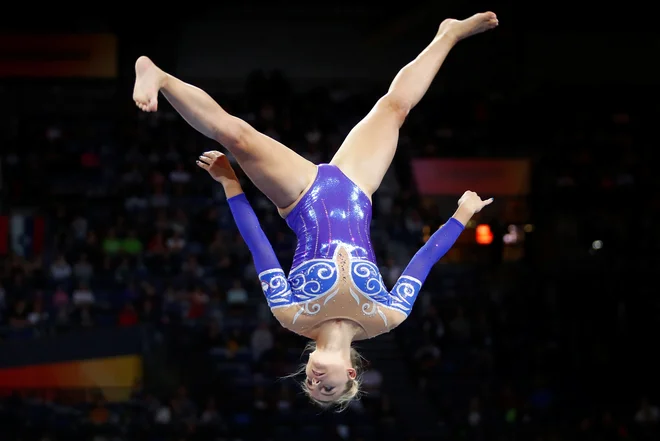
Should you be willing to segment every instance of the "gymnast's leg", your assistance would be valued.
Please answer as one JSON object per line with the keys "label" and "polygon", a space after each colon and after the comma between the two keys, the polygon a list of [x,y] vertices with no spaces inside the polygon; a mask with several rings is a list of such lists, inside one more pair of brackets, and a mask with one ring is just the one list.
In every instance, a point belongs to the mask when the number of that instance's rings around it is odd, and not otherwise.
{"label": "gymnast's leg", "polygon": [[399,130],[409,112],[423,97],[449,52],[457,42],[470,36],[496,27],[498,23],[495,13],[488,12],[475,15],[465,20],[445,20],[440,26],[436,36],[429,46],[399,72],[393,81],[386,95],[381,98],[367,116],[353,128],[330,163],[336,165],[368,195],[372,195],[378,188],[393,159],[397,147]]}
{"label": "gymnast's leg", "polygon": [[151,112],[156,111],[158,106],[158,92],[160,91],[178,112],[191,126],[204,135],[215,140],[228,149],[254,184],[279,208],[283,209],[294,203],[316,175],[316,166],[282,144],[257,131],[246,122],[229,114],[223,109],[205,92],[166,73],[159,68],[147,57],[140,57],[136,63],[136,79],[133,98],[139,108],[144,111]]}

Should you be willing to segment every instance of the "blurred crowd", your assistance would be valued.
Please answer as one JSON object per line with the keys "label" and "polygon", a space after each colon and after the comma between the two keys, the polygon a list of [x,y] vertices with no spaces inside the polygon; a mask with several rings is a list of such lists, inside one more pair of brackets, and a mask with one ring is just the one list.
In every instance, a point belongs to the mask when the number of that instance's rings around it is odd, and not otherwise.
{"label": "blurred crowd", "polygon": [[36,394],[15,394],[7,396],[0,404],[0,419],[3,429],[3,439],[32,440],[44,441],[77,439],[104,440],[231,440],[246,439],[265,440],[318,439],[322,440],[371,439],[406,439],[405,433],[398,428],[388,397],[368,398],[358,403],[349,411],[339,414],[328,412],[322,413],[300,402],[303,398],[288,384],[273,384],[272,379],[252,381],[257,384],[235,395],[213,383],[213,392],[198,396],[189,393],[187,388],[180,386],[169,395],[157,396],[136,385],[129,401],[109,402],[100,393],[90,392],[85,400],[70,401],[56,394],[49,399]]}
{"label": "blurred crowd", "polygon": [[[439,409],[438,427],[451,438],[467,433],[473,439],[520,436],[543,439],[656,439],[660,434],[652,416],[658,393],[657,360],[647,352],[654,344],[660,305],[649,277],[660,266],[657,254],[650,251],[660,244],[653,217],[660,198],[650,190],[658,187],[652,168],[658,153],[649,141],[650,122],[633,90],[626,101],[614,91],[606,97],[586,91],[565,90],[526,98],[515,115],[521,117],[511,138],[526,138],[528,153],[535,161],[532,206],[535,233],[526,247],[528,260],[513,266],[483,266],[475,274],[460,268],[445,268],[429,283],[412,316],[396,333],[409,359],[418,385]],[[571,100],[570,112],[559,102]],[[558,109],[564,109],[560,119],[555,116]]]}
{"label": "blurred crowd", "polygon": [[[109,439],[174,440],[213,439],[336,439],[340,440],[405,439],[408,427],[418,424],[385,392],[387,383],[401,381],[387,376],[385,367],[373,366],[367,378],[368,395],[341,414],[323,413],[306,403],[293,379],[283,379],[299,365],[304,341],[277,326],[266,307],[249,254],[233,223],[221,188],[193,165],[200,152],[216,148],[167,108],[154,115],[138,114],[108,85],[75,85],[66,90],[44,86],[7,89],[3,93],[16,111],[2,119],[2,207],[36,208],[29,215],[46,218],[46,241],[41,249],[0,256],[0,314],[2,339],[29,339],[99,327],[147,325],[170,348],[171,388],[164,394],[138,385],[129,403],[109,403],[93,393],[84,404],[38,395],[10,395],[0,407],[3,431],[24,434],[25,439],[66,439],[95,435]],[[653,285],[635,287],[635,300],[622,296],[625,275],[656,267],[658,258],[644,253],[656,247],[659,238],[649,213],[658,203],[657,195],[640,201],[633,198],[640,187],[652,185],[651,161],[656,154],[643,140],[641,117],[618,107],[597,107],[588,99],[559,122],[547,113],[557,95],[529,98],[525,105],[497,92],[488,97],[429,96],[411,115],[402,134],[398,156],[374,201],[373,238],[386,282],[390,286],[424,239],[425,226],[438,225],[449,215],[414,193],[408,159],[417,156],[531,156],[536,166],[531,210],[536,232],[523,261],[508,264],[497,259],[478,265],[437,265],[410,319],[394,334],[414,387],[437,418],[431,422],[439,439],[549,439],[657,439],[659,412],[654,400],[658,391],[644,379],[654,368],[647,364],[629,391],[618,385],[605,386],[608,375],[624,375],[645,362],[639,351],[653,344],[639,320],[657,318],[660,305],[651,295]],[[314,162],[327,162],[352,126],[368,111],[378,94],[338,86],[295,94],[281,76],[254,74],[242,95],[214,95],[230,111]],[[269,202],[244,179],[246,191],[283,266],[290,265],[295,239]],[[26,106],[32,94],[41,94],[41,107]],[[501,234],[494,245],[502,256]]]}

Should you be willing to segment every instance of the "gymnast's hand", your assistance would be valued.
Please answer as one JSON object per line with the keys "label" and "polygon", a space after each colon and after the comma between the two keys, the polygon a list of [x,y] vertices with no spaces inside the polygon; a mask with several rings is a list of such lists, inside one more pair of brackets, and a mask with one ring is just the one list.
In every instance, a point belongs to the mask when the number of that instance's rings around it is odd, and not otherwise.
{"label": "gymnast's hand", "polygon": [[466,191],[459,200],[458,203],[459,207],[462,207],[468,210],[472,213],[475,214],[479,212],[486,206],[493,202],[493,197],[486,200],[482,200],[475,192],[470,191]]}
{"label": "gymnast's hand", "polygon": [[217,151],[209,151],[202,154],[196,162],[199,167],[207,171],[213,179],[225,186],[231,183],[238,183],[238,179],[226,155]]}

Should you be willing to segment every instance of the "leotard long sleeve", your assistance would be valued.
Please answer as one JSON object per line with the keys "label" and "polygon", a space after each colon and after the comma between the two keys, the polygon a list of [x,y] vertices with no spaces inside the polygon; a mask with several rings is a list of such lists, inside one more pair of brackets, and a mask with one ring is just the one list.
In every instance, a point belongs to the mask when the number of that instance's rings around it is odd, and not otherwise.
{"label": "leotard long sleeve", "polygon": [[240,232],[252,255],[264,294],[273,313],[284,327],[305,336],[322,322],[334,319],[352,320],[363,328],[366,339],[392,330],[407,317],[432,266],[440,260],[452,246],[465,227],[453,217],[436,231],[415,255],[390,292],[386,289],[376,263],[370,239],[371,202],[367,196],[335,166],[319,165],[318,174],[312,186],[287,217],[287,223],[297,235],[298,241],[292,269],[287,278],[246,197],[242,194],[228,200],[231,211]]}
{"label": "leotard long sleeve", "polygon": [[[236,225],[252,256],[254,264],[262,284],[262,289],[266,297],[269,307],[274,308],[279,304],[290,304],[291,296],[291,289],[271,244],[266,236],[254,211],[245,195],[242,193],[227,200]],[[268,277],[268,282],[263,281]]]}

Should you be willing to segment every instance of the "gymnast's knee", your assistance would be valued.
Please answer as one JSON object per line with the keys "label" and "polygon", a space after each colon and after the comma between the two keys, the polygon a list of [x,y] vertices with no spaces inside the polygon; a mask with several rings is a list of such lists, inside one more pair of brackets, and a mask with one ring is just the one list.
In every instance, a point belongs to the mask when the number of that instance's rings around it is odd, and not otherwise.
{"label": "gymnast's knee", "polygon": [[249,153],[250,137],[254,135],[255,130],[250,124],[239,118],[231,115],[226,114],[224,117],[218,119],[213,129],[214,139],[221,144],[236,156],[241,153]]}
{"label": "gymnast's knee", "polygon": [[411,103],[403,97],[401,97],[394,93],[389,92],[389,93],[383,96],[378,102],[376,106],[379,112],[385,112],[393,116],[400,126],[404,123],[412,107]]}

